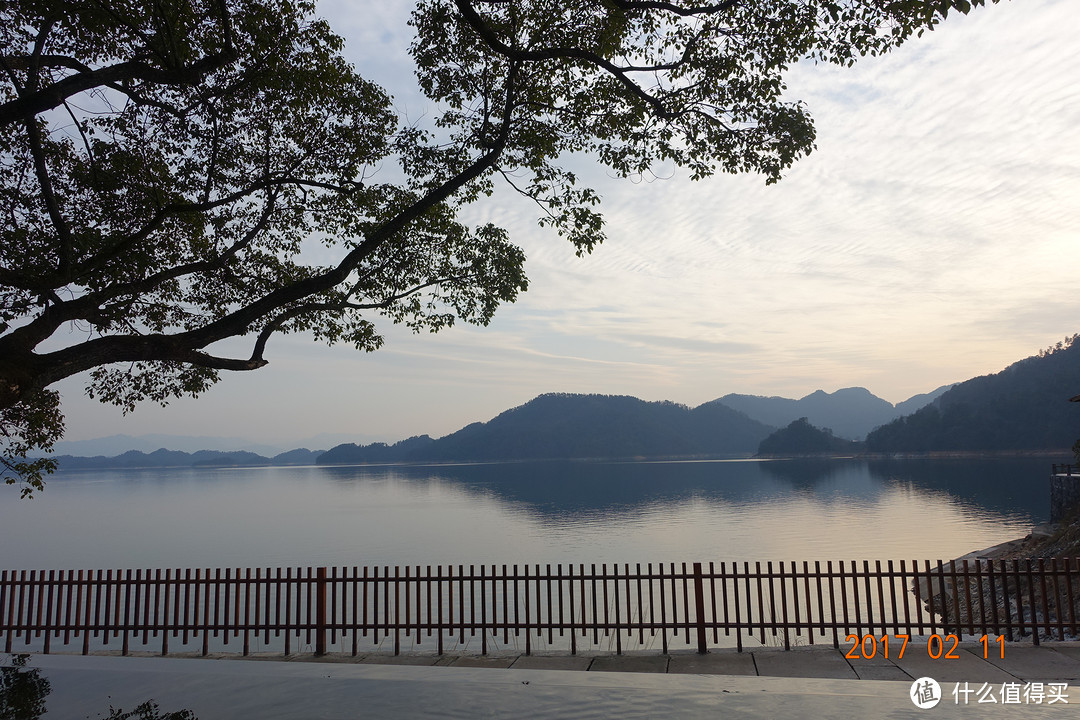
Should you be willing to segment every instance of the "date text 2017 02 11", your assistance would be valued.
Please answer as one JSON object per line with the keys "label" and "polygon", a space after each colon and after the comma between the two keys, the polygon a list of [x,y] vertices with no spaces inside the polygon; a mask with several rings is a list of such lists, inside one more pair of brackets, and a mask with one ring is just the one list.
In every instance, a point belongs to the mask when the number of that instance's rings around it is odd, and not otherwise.
{"label": "date text 2017 02 11", "polygon": [[[849,634],[844,641],[853,643],[851,648],[845,653],[845,658],[852,660],[872,659],[880,655],[886,659],[891,659],[890,636],[894,641],[891,647],[895,650],[896,643],[900,643],[899,649],[895,656],[896,659],[902,659],[910,641],[910,634],[883,635],[878,637],[871,634],[863,635]],[[957,652],[960,640],[956,634],[933,634],[928,637],[926,644],[927,655],[932,659],[959,659]],[[982,648],[982,656],[985,660],[989,657],[991,643],[996,642],[999,646],[997,652],[999,659],[1004,659],[1005,649],[1005,638],[1001,635],[992,640],[985,634],[977,639]]]}

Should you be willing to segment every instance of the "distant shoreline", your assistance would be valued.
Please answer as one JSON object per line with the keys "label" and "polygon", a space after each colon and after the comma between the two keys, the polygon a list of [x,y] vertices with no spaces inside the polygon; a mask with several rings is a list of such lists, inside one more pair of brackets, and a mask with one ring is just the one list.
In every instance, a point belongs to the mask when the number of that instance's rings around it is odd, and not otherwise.
{"label": "distant shoreline", "polygon": [[[754,455],[682,455],[538,458],[519,458],[496,460],[415,460],[327,463],[317,463],[318,456],[312,453],[302,462],[275,462],[275,458],[267,458],[250,453],[211,451],[190,454],[169,450],[170,462],[138,462],[154,454],[131,452],[111,457],[99,456],[89,457],[65,455],[55,458],[58,462],[58,471],[117,470],[263,468],[282,467],[347,467],[428,466],[554,462],[645,463],[810,460],[834,461],[845,460],[872,461],[951,460],[1001,458],[1023,458],[1074,459],[1071,450],[1004,450],[1000,451],[935,451],[894,453]],[[196,456],[206,453],[222,456],[185,462],[178,455]],[[110,462],[127,457],[129,462]]]}

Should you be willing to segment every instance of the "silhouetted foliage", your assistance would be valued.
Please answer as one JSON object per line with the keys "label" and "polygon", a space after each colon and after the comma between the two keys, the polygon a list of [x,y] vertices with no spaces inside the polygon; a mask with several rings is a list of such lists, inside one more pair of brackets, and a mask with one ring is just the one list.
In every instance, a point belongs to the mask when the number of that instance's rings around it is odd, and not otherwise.
{"label": "silhouetted foliage", "polygon": [[0,666],[0,720],[36,720],[46,713],[46,697],[51,691],[50,681],[42,675],[40,669],[26,667],[30,659],[28,654],[11,655],[11,665]]}
{"label": "silhouetted foliage", "polygon": [[[47,713],[46,700],[52,689],[51,682],[42,674],[41,669],[27,667],[32,656],[25,654],[10,655],[10,665],[0,666],[0,720],[37,720]],[[199,720],[193,712],[185,709],[171,712],[162,712],[156,701],[149,699],[128,712],[110,706],[106,720]]]}
{"label": "silhouetted foliage", "polygon": [[162,712],[158,704],[152,700],[148,700],[137,706],[132,710],[126,712],[120,709],[110,707],[110,713],[105,720],[198,720],[197,716],[190,710],[182,710],[170,712]]}

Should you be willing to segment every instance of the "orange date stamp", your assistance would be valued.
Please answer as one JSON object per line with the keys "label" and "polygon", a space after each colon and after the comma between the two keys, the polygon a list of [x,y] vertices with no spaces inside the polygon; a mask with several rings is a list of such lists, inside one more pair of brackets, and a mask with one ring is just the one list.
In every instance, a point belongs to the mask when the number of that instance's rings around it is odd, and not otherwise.
{"label": "orange date stamp", "polygon": [[[907,651],[911,638],[909,634],[901,634],[876,636],[872,634],[860,635],[848,634],[844,642],[851,642],[853,646],[844,654],[848,660],[872,659],[879,657],[886,659],[902,659]],[[926,640],[925,646],[928,657],[935,660],[942,659],[960,659],[958,652],[960,638],[954,634],[932,634]],[[1005,639],[1002,635],[992,639],[985,635],[978,637],[983,659],[989,659],[992,645],[996,643],[999,647],[994,650],[1000,659],[1005,658]]]}

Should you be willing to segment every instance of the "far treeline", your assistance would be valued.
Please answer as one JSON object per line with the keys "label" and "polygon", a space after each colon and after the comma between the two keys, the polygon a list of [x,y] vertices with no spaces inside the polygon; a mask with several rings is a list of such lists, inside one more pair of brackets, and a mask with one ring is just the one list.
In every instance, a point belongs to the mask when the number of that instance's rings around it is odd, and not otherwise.
{"label": "far treeline", "polygon": [[[56,458],[62,468],[263,465],[489,461],[588,458],[671,458],[737,456],[849,455],[863,453],[978,452],[1065,453],[1080,436],[1080,403],[1068,403],[1069,397],[1080,393],[1080,344],[1076,335],[1039,354],[1017,362],[999,373],[971,379],[939,394],[920,396],[924,404],[914,412],[875,428],[860,442],[836,436],[831,429],[815,427],[806,417],[777,417],[778,398],[760,398],[771,403],[750,403],[750,396],[738,396],[750,413],[730,408],[720,399],[692,408],[671,402],[649,402],[626,396],[544,394],[485,423],[474,423],[437,440],[422,434],[393,444],[339,445],[326,452],[295,450],[268,459],[253,453],[200,452],[192,454],[162,450],[149,454],[133,451],[115,458]],[[865,407],[869,393],[850,389],[829,395],[839,407],[854,400]],[[762,416],[791,423],[781,430],[755,416],[757,407]],[[803,401],[786,401],[792,413],[808,407]],[[817,393],[809,397],[820,403],[824,398]]]}

